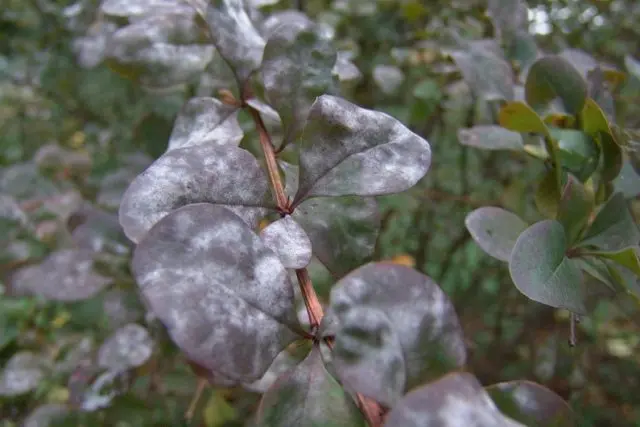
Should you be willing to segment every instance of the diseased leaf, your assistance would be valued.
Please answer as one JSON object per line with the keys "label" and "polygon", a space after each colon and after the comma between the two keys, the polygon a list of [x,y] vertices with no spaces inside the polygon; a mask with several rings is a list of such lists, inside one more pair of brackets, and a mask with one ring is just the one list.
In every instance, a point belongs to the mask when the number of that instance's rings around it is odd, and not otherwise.
{"label": "diseased leaf", "polygon": [[406,391],[465,363],[466,353],[461,329],[453,307],[445,294],[431,279],[408,267],[389,263],[370,263],[352,272],[339,281],[332,289],[330,309],[323,323],[330,323],[335,331],[335,344],[332,361],[339,379],[349,388],[374,399],[388,406],[393,406]]}
{"label": "diseased leaf", "polygon": [[4,367],[0,376],[0,396],[9,396],[9,397],[22,395],[35,389],[44,377],[45,360],[41,357],[33,353],[27,351],[23,351],[14,354],[8,361]]}
{"label": "diseased leaf", "polygon": [[126,255],[132,249],[131,244],[123,233],[116,214],[100,210],[87,204],[69,216],[67,223],[67,227],[71,233],[72,240],[77,248],[97,252],[103,251],[115,254]]}
{"label": "diseased leaf", "polygon": [[401,69],[393,65],[376,65],[373,70],[373,80],[383,93],[390,95],[397,92],[405,79],[404,74]]}
{"label": "diseased leaf", "polygon": [[513,73],[510,65],[501,57],[495,52],[489,49],[483,49],[477,44],[464,51],[454,51],[450,53],[451,56],[460,70],[465,80],[478,97],[485,100],[505,100],[510,101],[514,99],[514,92]]}
{"label": "diseased leaf", "polygon": [[385,427],[453,427],[466,426],[489,427],[525,427],[502,414],[474,376],[468,373],[451,373],[436,381],[415,389],[402,398],[386,417]]}
{"label": "diseased leaf", "polygon": [[264,394],[258,410],[257,421],[260,426],[267,427],[311,427],[315,426],[338,427],[364,427],[365,423],[362,415],[352,399],[325,368],[319,348],[315,346],[308,356],[297,366],[280,377],[274,385]]}
{"label": "diseased leaf", "polygon": [[175,122],[168,145],[167,151],[179,148],[201,144],[238,146],[244,135],[237,118],[237,108],[226,105],[214,98],[208,97],[197,97],[189,100],[187,104],[182,109]]}
{"label": "diseased leaf", "polygon": [[312,246],[308,236],[300,225],[289,215],[270,224],[261,231],[260,235],[265,245],[278,255],[285,268],[296,269],[300,269],[306,267],[310,261],[312,256]]}
{"label": "diseased leaf", "polygon": [[31,198],[38,198],[42,197],[53,196],[59,193],[59,189],[51,181],[40,174],[36,165],[32,163],[21,163],[0,169],[0,192],[10,195],[19,200]]}
{"label": "diseased leaf", "polygon": [[292,205],[296,206],[306,198],[317,196],[359,195],[363,196],[388,194],[403,191],[413,186],[426,174],[431,162],[431,150],[428,142],[411,131],[394,118],[384,113],[361,108],[342,99],[328,95],[323,95],[316,100],[311,109],[304,131],[300,148],[300,177],[298,190]]}
{"label": "diseased leaf", "polygon": [[266,177],[258,162],[248,151],[232,146],[223,146],[204,144],[171,150],[157,160],[131,183],[123,197],[119,212],[120,222],[128,238],[137,243],[149,230],[154,224],[173,210],[185,205],[203,202],[227,206],[252,226],[256,224],[259,217],[264,214],[263,206],[270,206],[268,199],[268,185]]}
{"label": "diseased leaf", "polygon": [[131,19],[140,18],[149,15],[182,14],[187,15],[191,15],[196,12],[191,5],[187,2],[172,0],[138,0],[134,2],[127,0],[103,0],[100,5],[100,11],[108,16],[117,17],[125,17]]}
{"label": "diseased leaf", "polygon": [[69,410],[65,405],[57,403],[48,403],[39,406],[32,411],[23,422],[22,427],[44,427],[55,426],[55,422],[63,418]]}
{"label": "diseased leaf", "polygon": [[462,145],[489,150],[505,150],[522,151],[524,147],[522,136],[518,133],[509,130],[499,126],[491,125],[479,125],[471,128],[458,130],[458,139]]}
{"label": "diseased leaf", "polygon": [[637,79],[640,80],[640,61],[639,61],[635,59],[630,55],[625,55],[624,61],[627,71]]}
{"label": "diseased leaf", "polygon": [[565,308],[578,314],[585,314],[586,310],[584,301],[586,294],[584,287],[582,273],[575,260],[568,258],[565,254],[568,248],[564,228],[559,222],[552,220],[545,220],[532,225],[520,235],[514,247],[509,264],[509,268],[512,280],[520,292],[532,300],[557,308]]}
{"label": "diseased leaf", "polygon": [[336,61],[332,70],[333,75],[337,77],[339,81],[345,83],[358,81],[362,77],[362,73],[358,68],[351,60],[351,56],[348,52],[342,51],[337,52],[337,57]]}
{"label": "diseased leaf", "polygon": [[98,352],[98,363],[100,367],[113,371],[120,371],[135,367],[142,366],[151,356],[153,349],[153,342],[149,333],[144,327],[134,323],[130,323],[121,327],[117,330],[103,343]]}
{"label": "diseased leaf", "polygon": [[528,72],[525,84],[525,95],[527,103],[535,109],[545,107],[552,101],[558,98],[562,101],[564,107],[569,114],[576,115],[582,111],[587,97],[587,87],[585,81],[577,70],[565,59],[560,56],[553,55],[541,58],[532,65]]}
{"label": "diseased leaf", "polygon": [[515,214],[498,207],[483,207],[473,211],[466,216],[465,223],[466,227],[474,240],[486,253],[495,258],[505,262],[509,262],[512,250],[520,234],[527,228],[527,224]]}
{"label": "diseased leaf", "polygon": [[137,246],[132,263],[134,275],[150,308],[167,328],[171,337],[190,359],[213,372],[238,381],[254,381],[261,377],[280,351],[296,338],[299,330],[292,289],[287,272],[279,259],[238,216],[223,207],[203,203],[186,206],[176,210],[158,222]]}
{"label": "diseased leaf", "polygon": [[318,28],[310,23],[304,25],[295,21],[285,21],[272,32],[265,47],[261,70],[266,96],[271,105],[278,111],[284,127],[284,135],[281,148],[299,137],[312,104],[318,96],[335,91],[332,70],[333,66],[336,61],[336,53],[329,40],[322,36]]}
{"label": "diseased leaf", "polygon": [[528,426],[537,426],[570,427],[575,426],[576,419],[569,405],[558,395],[549,389],[530,381],[512,381],[493,384],[485,389],[501,411],[506,415]]}
{"label": "diseased leaf", "polygon": [[252,73],[259,68],[263,55],[265,41],[259,33],[247,13],[243,0],[214,0],[207,6],[206,18],[215,46],[230,66],[236,76],[240,89],[244,89],[244,84]]}
{"label": "diseased leaf", "polygon": [[576,243],[587,224],[592,211],[595,207],[594,193],[588,190],[576,178],[569,174],[558,206],[557,220],[563,225],[567,237],[568,245],[570,246]]}
{"label": "diseased leaf", "polygon": [[61,301],[76,301],[90,298],[107,286],[113,280],[96,273],[93,269],[93,262],[92,253],[82,249],[61,249],[51,254],[40,264],[26,267],[19,270],[10,279],[13,291],[20,295],[39,295],[48,300]]}
{"label": "diseased leaf", "polygon": [[627,204],[622,193],[615,193],[600,210],[595,219],[586,232],[580,246],[591,245],[605,251],[618,251],[631,246],[637,246],[640,242],[640,232],[627,206]]}

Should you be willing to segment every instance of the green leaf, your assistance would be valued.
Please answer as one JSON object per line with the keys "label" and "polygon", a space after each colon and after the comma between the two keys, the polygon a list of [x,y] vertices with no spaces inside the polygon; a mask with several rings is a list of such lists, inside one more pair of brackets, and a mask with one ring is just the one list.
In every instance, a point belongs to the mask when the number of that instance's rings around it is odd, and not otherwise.
{"label": "green leaf", "polygon": [[587,97],[587,87],[585,81],[577,70],[566,60],[559,56],[554,55],[542,58],[534,63],[529,70],[525,84],[525,96],[527,103],[536,109],[544,107],[556,98],[560,99],[568,113],[575,115],[582,111]]}
{"label": "green leaf", "polygon": [[622,170],[624,161],[622,148],[618,145],[609,133],[599,132],[598,136],[599,138],[602,151],[602,179],[608,182],[615,180]]}
{"label": "green leaf", "polygon": [[263,396],[258,410],[257,419],[258,426],[267,427],[362,427],[366,425],[361,413],[353,400],[327,370],[324,365],[319,348],[315,345],[309,355],[297,366],[280,377],[274,384]]}
{"label": "green leaf", "polygon": [[581,113],[582,130],[594,138],[601,132],[612,134],[607,117],[595,101],[591,98],[587,98],[583,109]]}
{"label": "green leaf", "polygon": [[508,262],[513,248],[519,235],[527,228],[527,224],[516,215],[503,209],[495,207],[482,207],[468,214],[465,220],[465,225],[475,242],[489,255],[501,261]]}
{"label": "green leaf", "polygon": [[615,193],[600,210],[595,219],[585,234],[580,246],[592,245],[599,249],[607,251],[618,251],[629,247],[638,245],[640,241],[640,232],[627,206],[624,196],[620,193]]}
{"label": "green leaf", "polygon": [[522,137],[520,134],[495,125],[479,125],[466,129],[460,129],[458,132],[458,138],[461,144],[472,147],[490,150],[505,150],[522,151],[524,147]]}
{"label": "green leaf", "polygon": [[586,314],[584,299],[585,295],[582,273],[576,262],[565,255],[568,248],[564,227],[559,222],[551,220],[545,220],[532,225],[520,235],[513,250],[509,264],[511,277],[519,291],[531,299],[550,306],[560,308],[565,308],[578,314]]}
{"label": "green leaf", "polygon": [[588,254],[602,258],[608,259],[630,270],[638,276],[640,276],[640,261],[639,248],[637,247],[630,247],[617,251],[605,252],[607,251],[589,251]]}
{"label": "green leaf", "polygon": [[526,104],[520,101],[514,101],[503,105],[499,113],[499,124],[509,130],[522,133],[538,133],[546,137],[550,135],[547,127],[541,117],[530,107]]}
{"label": "green leaf", "polygon": [[563,225],[566,233],[569,247],[577,241],[587,224],[592,211],[595,206],[595,201],[593,192],[586,189],[584,185],[571,175],[569,174],[559,203],[557,217],[558,221]]}
{"label": "green leaf", "polygon": [[614,181],[615,190],[623,194],[625,198],[632,199],[639,195],[640,195],[640,175],[634,169],[628,158],[623,164],[619,174]]}
{"label": "green leaf", "polygon": [[598,166],[599,158],[599,150],[597,145],[593,138],[581,131],[570,129],[564,129],[552,128],[550,132],[553,138],[557,140],[558,152],[560,163],[563,167],[575,175],[580,181],[584,182],[591,176]]}
{"label": "green leaf", "polygon": [[235,407],[230,404],[224,397],[224,392],[220,390],[214,390],[211,395],[204,409],[203,414],[206,427],[223,427],[228,424],[228,423],[237,419],[239,414]]}
{"label": "green leaf", "polygon": [[549,169],[544,175],[538,184],[534,198],[535,198],[535,203],[538,210],[544,217],[551,219],[555,219],[557,216],[561,195],[556,184],[556,173],[553,169]]}

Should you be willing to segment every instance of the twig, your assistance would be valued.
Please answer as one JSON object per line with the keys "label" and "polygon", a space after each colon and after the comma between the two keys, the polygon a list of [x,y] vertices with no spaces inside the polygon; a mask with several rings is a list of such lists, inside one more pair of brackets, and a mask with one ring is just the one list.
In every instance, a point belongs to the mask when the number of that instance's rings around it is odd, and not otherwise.
{"label": "twig", "polygon": [[199,377],[196,391],[192,399],[188,409],[185,415],[185,419],[190,422],[195,412],[198,403],[207,384],[207,380]]}
{"label": "twig", "polygon": [[320,303],[306,268],[296,270],[296,274],[303,297],[309,318],[310,324],[312,331],[316,331],[324,315],[323,309]]}

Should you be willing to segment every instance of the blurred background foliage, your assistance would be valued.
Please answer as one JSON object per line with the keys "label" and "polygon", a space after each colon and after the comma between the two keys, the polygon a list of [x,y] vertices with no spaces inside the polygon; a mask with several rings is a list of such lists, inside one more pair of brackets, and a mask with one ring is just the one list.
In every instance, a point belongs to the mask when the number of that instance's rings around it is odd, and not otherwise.
{"label": "blurred background foliage", "polygon": [[[151,90],[116,73],[100,57],[112,24],[102,18],[97,0],[2,0],[0,11],[0,367],[0,426],[41,425],[54,413],[69,413],[59,425],[159,426],[181,425],[197,385],[197,377],[138,299],[128,266],[131,247],[120,231],[116,214],[120,195],[135,176],[164,151],[177,113],[190,96],[213,96],[230,81],[220,61],[213,61],[201,76],[170,90]],[[596,64],[626,72],[627,78],[615,87],[611,108],[620,127],[640,129],[640,3],[633,0],[529,0],[529,12],[520,24],[504,2],[504,16],[489,16],[486,0],[421,1],[407,0],[340,0],[252,1],[258,14],[299,6],[333,33],[342,58],[356,65],[342,70],[343,96],[365,107],[386,111],[429,140],[433,150],[433,168],[419,185],[404,194],[379,198],[383,223],[374,258],[410,265],[434,278],[453,300],[465,331],[470,352],[469,369],[485,384],[524,378],[544,384],[568,400],[580,417],[580,426],[640,426],[640,316],[626,304],[604,300],[579,325],[577,347],[568,347],[569,314],[529,301],[512,286],[506,266],[484,254],[464,229],[465,214],[480,206],[501,206],[532,222],[539,219],[533,206],[534,183],[544,169],[517,153],[475,150],[458,143],[458,129],[497,122],[497,103],[477,95],[474,85],[493,80],[497,69],[478,63],[475,80],[466,78],[447,53],[461,44],[497,38],[517,75],[534,61],[538,51],[560,53],[583,71]],[[258,383],[252,391],[235,389],[207,390],[193,409],[192,426],[248,426],[261,389]],[[141,353],[139,362],[128,360],[127,370],[110,371],[113,341],[108,339],[117,331],[128,336],[124,341]],[[628,163],[616,186],[624,192],[637,219],[640,212],[640,183]],[[311,265],[312,280],[325,299],[333,280],[321,264]],[[12,277],[27,266],[36,279],[28,290],[12,285]],[[65,294],[63,280],[84,280],[84,296]],[[244,128],[249,147],[257,138],[246,120]],[[62,260],[52,261],[49,255],[63,250]],[[145,325],[144,332],[133,330],[131,324]]]}

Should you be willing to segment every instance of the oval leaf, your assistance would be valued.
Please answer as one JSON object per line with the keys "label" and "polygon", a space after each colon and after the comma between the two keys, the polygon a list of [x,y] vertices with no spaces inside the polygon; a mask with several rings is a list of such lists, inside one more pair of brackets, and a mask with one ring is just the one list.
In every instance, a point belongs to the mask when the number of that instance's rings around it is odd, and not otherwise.
{"label": "oval leaf", "polygon": [[153,14],[157,15],[166,14],[182,14],[189,15],[195,13],[194,9],[187,2],[183,2],[172,0],[139,0],[132,2],[129,0],[104,0],[100,5],[100,11],[108,16],[117,17],[125,17],[131,19],[139,18],[144,16]]}
{"label": "oval leaf", "polygon": [[190,359],[212,371],[235,380],[254,381],[261,377],[280,351],[295,339],[298,327],[292,289],[286,270],[278,258],[242,220],[228,209],[208,204],[194,204],[176,210],[157,223],[136,248],[132,264],[134,274],[145,298],[154,314],[165,324],[172,338]]}
{"label": "oval leaf", "polygon": [[137,243],[155,223],[175,209],[188,204],[204,202],[214,204],[228,205],[252,226],[264,212],[259,206],[267,206],[268,183],[265,175],[257,161],[248,151],[232,146],[219,146],[206,144],[172,150],[161,157],[133,181],[123,197],[119,212],[120,222],[127,236],[133,241]]}
{"label": "oval leaf", "polygon": [[43,359],[39,356],[26,350],[15,354],[11,357],[4,367],[0,376],[0,396],[19,396],[35,389],[44,377],[44,370],[45,364]]}
{"label": "oval leaf", "polygon": [[123,326],[116,331],[103,343],[98,352],[98,363],[100,367],[113,371],[120,371],[131,368],[142,366],[151,356],[153,349],[153,342],[146,328],[134,323]]}
{"label": "oval leaf", "polygon": [[512,131],[523,133],[538,133],[548,137],[550,131],[537,113],[524,103],[519,101],[515,101],[506,104],[500,109],[499,116],[499,122],[501,126]]}
{"label": "oval leaf", "polygon": [[535,108],[545,107],[556,98],[560,99],[568,113],[575,115],[582,111],[587,97],[587,85],[580,73],[565,59],[559,56],[554,55],[542,58],[534,63],[529,70],[525,84],[525,97],[528,104]]}
{"label": "oval leaf", "polygon": [[305,267],[309,264],[312,254],[312,247],[309,238],[302,227],[290,216],[285,217],[270,224],[261,231],[260,236],[267,247],[274,251],[279,257],[285,267],[293,269],[300,269]]}
{"label": "oval leaf", "polygon": [[510,258],[513,248],[520,234],[527,228],[527,224],[515,214],[498,207],[482,207],[468,214],[465,220],[465,224],[475,242],[489,255],[501,261],[508,262]]}
{"label": "oval leaf", "polygon": [[487,150],[505,150],[522,151],[524,147],[522,136],[520,134],[495,125],[481,125],[466,129],[458,130],[458,138],[461,144],[464,145]]}
{"label": "oval leaf", "polygon": [[280,377],[274,385],[264,394],[258,410],[257,421],[260,426],[267,427],[292,427],[315,426],[346,427],[364,427],[365,423],[361,413],[351,398],[325,368],[319,348],[315,347],[310,354],[297,366]]}
{"label": "oval leaf", "polygon": [[331,306],[325,322],[332,325],[330,329],[335,330],[335,343],[333,358],[336,372],[342,382],[355,391],[370,397],[390,407],[409,389],[464,364],[466,355],[462,332],[453,307],[445,294],[430,278],[408,267],[389,263],[372,263],[357,269],[339,281],[331,291]]}
{"label": "oval leaf", "polygon": [[431,150],[428,142],[411,131],[394,118],[384,113],[361,108],[343,99],[324,94],[316,100],[312,107],[305,127],[300,150],[300,177],[298,189],[293,205],[296,206],[307,197],[322,196],[359,195],[363,196],[389,194],[403,191],[413,186],[426,174],[431,162]]}
{"label": "oval leaf", "polygon": [[469,85],[478,97],[487,100],[513,100],[514,94],[513,73],[510,65],[501,57],[489,48],[482,48],[480,44],[475,44],[465,51],[457,51],[451,52],[451,56],[460,70],[465,80]]}
{"label": "oval leaf", "polygon": [[453,373],[429,384],[416,389],[407,394],[392,410],[387,417],[384,427],[456,427],[465,426],[488,427],[524,427],[501,413],[475,377],[468,373]]}
{"label": "oval leaf", "polygon": [[615,193],[606,203],[598,213],[595,219],[585,234],[580,245],[592,245],[605,251],[618,251],[631,246],[637,246],[640,242],[640,232],[629,210],[626,202],[622,193]]}
{"label": "oval leaf", "polygon": [[526,296],[536,301],[553,307],[564,308],[579,314],[585,314],[586,310],[584,300],[586,295],[583,283],[582,273],[576,262],[564,256],[568,248],[564,228],[559,222],[552,220],[545,220],[532,225],[520,235],[514,247],[509,264],[509,268],[512,279],[517,288]]}

